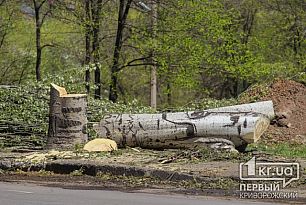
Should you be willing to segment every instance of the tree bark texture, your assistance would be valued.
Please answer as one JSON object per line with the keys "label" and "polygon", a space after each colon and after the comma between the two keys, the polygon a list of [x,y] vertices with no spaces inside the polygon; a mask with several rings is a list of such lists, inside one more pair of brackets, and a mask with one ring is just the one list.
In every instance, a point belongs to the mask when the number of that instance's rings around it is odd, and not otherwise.
{"label": "tree bark texture", "polygon": [[86,114],[87,104],[87,94],[68,94],[64,88],[51,83],[50,98],[49,126],[48,135],[47,148],[53,148],[62,149],[71,148],[75,145],[81,143],[87,142],[88,136],[86,132],[87,118]]}
{"label": "tree bark texture", "polygon": [[270,120],[274,115],[273,105],[271,101],[225,107],[201,111],[155,114],[113,114],[105,116],[99,124],[94,125],[94,129],[100,136],[112,139],[116,141],[118,145],[122,147],[127,146],[133,147],[138,146],[145,148],[155,148],[159,149],[168,148],[188,148],[201,145],[201,138],[220,138],[230,140],[238,148],[257,141],[269,125]]}
{"label": "tree bark texture", "polygon": [[100,41],[99,37],[100,31],[100,20],[102,8],[102,0],[95,0],[92,6],[93,30],[93,38],[92,47],[93,57],[95,68],[94,76],[95,84],[95,91],[94,98],[96,99],[100,99],[101,97],[101,75],[99,63],[100,59]]}
{"label": "tree bark texture", "polygon": [[35,17],[35,21],[36,27],[35,31],[36,35],[36,61],[35,68],[36,76],[36,80],[39,81],[41,80],[41,58],[42,54],[41,39],[41,28],[42,24],[40,18],[40,9],[42,5],[38,5],[36,1],[34,0],[33,1],[34,5]]}
{"label": "tree bark texture", "polygon": [[[44,44],[46,45],[41,45],[41,29],[44,23],[45,19],[51,11],[52,3],[53,2],[49,1],[43,0],[45,1],[32,0],[34,7],[35,17],[35,21],[36,29],[35,27],[36,39],[35,37],[36,45],[36,66],[35,64],[36,79],[37,81],[41,81],[41,69],[42,55],[42,49],[48,46],[52,46],[53,45]],[[43,8],[44,4],[49,4],[49,9],[48,7],[47,11],[43,12],[44,10]]]}
{"label": "tree bark texture", "polygon": [[121,53],[122,43],[123,33],[126,23],[127,18],[132,1],[133,0],[120,0],[119,9],[118,21],[115,45],[113,57],[113,64],[111,68],[111,82],[109,90],[109,99],[113,102],[117,102],[118,96],[118,73],[120,70],[119,65],[120,51]]}
{"label": "tree bark texture", "polygon": [[86,91],[89,96],[90,93],[90,69],[89,67],[91,59],[91,51],[90,47],[91,39],[91,32],[92,34],[90,22],[91,18],[90,1],[91,0],[84,0],[85,12],[86,19],[85,26],[85,60],[84,64],[88,67],[87,68],[85,72],[85,80],[86,86],[85,84]]}
{"label": "tree bark texture", "polygon": [[[155,52],[153,48],[151,51],[151,56],[150,60],[152,65],[151,68],[151,78],[150,80],[151,84],[150,85],[151,89],[150,98],[151,96],[150,103],[151,107],[156,110],[157,106],[157,67],[154,62],[155,61],[154,56]],[[157,16],[158,15],[157,10],[157,4],[156,0],[151,0],[151,34],[153,39],[156,38]]]}

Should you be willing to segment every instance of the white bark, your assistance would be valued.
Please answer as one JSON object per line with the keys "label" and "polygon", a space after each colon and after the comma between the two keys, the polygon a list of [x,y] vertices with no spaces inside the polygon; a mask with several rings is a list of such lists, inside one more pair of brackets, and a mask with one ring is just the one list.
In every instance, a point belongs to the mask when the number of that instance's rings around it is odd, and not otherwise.
{"label": "white bark", "polygon": [[173,148],[184,147],[197,144],[195,141],[200,138],[206,137],[223,138],[231,141],[238,147],[257,141],[269,125],[269,120],[274,114],[273,105],[271,101],[248,104],[212,109],[203,111],[154,114],[114,114],[105,116],[103,120],[98,124],[93,127],[101,137],[107,137],[116,141],[119,146],[136,146],[154,148]]}
{"label": "white bark", "polygon": [[175,112],[175,113],[152,114],[111,114],[104,116],[103,120],[110,121],[115,120],[121,116],[123,121],[128,120],[135,121],[133,120],[139,121],[143,121],[153,119],[162,119],[165,114],[168,119],[175,120],[187,120],[200,118],[211,114],[212,113],[222,114],[223,113],[236,113],[241,115],[250,113],[259,114],[263,115],[270,119],[273,119],[275,115],[272,101],[263,101],[254,103],[237,105],[217,108],[200,111]]}
{"label": "white bark", "polygon": [[272,101],[261,101],[263,102],[258,102],[254,103],[237,105],[231,106],[223,107],[212,109],[206,110],[209,112],[234,112],[241,113],[245,112],[247,113],[251,112],[252,113],[256,113],[264,115],[268,118],[271,119],[273,119],[275,115]]}
{"label": "white bark", "polygon": [[[153,48],[151,51],[151,53],[152,55],[150,59],[151,63],[152,63],[151,68],[151,82],[150,86],[151,90],[151,93],[150,98],[151,96],[150,102],[151,106],[155,111],[157,107],[157,66],[155,65],[154,58],[155,52]],[[151,4],[151,36],[154,40],[156,37],[157,17],[157,4],[156,0],[151,0],[150,4]]]}

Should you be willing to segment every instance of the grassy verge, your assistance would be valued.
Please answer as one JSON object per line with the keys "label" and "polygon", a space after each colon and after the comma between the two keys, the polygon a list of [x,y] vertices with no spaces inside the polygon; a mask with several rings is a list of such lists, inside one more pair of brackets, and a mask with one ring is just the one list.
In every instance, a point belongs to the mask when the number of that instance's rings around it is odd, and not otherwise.
{"label": "grassy verge", "polygon": [[195,180],[185,181],[184,180],[180,181],[161,180],[157,178],[146,176],[148,177],[122,176],[112,175],[110,174],[98,173],[97,176],[92,176],[84,175],[81,170],[77,170],[67,175],[61,174],[57,174],[48,171],[42,170],[35,172],[27,172],[20,170],[15,171],[4,171],[0,172],[0,181],[2,177],[7,177],[7,179],[22,180],[44,181],[57,182],[63,182],[63,184],[76,182],[78,183],[82,182],[86,182],[86,184],[105,185],[110,184],[114,185],[123,186],[127,188],[170,188],[181,189],[200,190],[198,191],[209,189],[232,190],[238,188],[238,181],[233,180],[229,178],[219,178],[211,181],[203,182],[199,182]]}
{"label": "grassy verge", "polygon": [[286,143],[282,143],[264,144],[263,143],[257,144],[253,144],[249,145],[248,150],[254,150],[264,152],[272,155],[281,156],[288,158],[299,158],[306,159],[306,145],[304,144],[293,144],[285,142]]}

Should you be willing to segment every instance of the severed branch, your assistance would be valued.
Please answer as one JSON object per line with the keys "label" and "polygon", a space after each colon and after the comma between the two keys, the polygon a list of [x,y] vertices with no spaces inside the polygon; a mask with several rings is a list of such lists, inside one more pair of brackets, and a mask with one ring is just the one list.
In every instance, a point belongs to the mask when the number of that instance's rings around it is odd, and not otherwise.
{"label": "severed branch", "polygon": [[44,22],[46,17],[50,14],[51,14],[51,10],[48,10],[47,12],[43,14],[42,18],[40,24],[41,22],[41,26],[42,26]]}
{"label": "severed branch", "polygon": [[150,58],[150,56],[146,56],[148,57],[143,57],[135,59],[132,60],[127,63],[119,68],[119,70],[121,70],[126,67],[138,66],[147,65],[151,65],[153,64],[149,62],[141,63],[133,64],[138,61],[142,61],[146,60]]}
{"label": "severed branch", "polygon": [[58,45],[56,44],[46,44],[42,46],[41,45],[41,50],[42,50],[47,47],[56,47]]}
{"label": "severed branch", "polygon": [[3,32],[5,33],[1,36],[0,44],[0,48],[3,46],[6,35],[7,37],[7,32]]}

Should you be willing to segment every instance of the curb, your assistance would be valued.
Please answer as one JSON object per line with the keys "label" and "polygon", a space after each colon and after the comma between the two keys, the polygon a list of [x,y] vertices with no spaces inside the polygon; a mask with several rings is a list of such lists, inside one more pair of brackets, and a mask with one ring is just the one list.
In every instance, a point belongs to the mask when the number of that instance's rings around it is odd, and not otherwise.
{"label": "curb", "polygon": [[[180,173],[175,171],[170,171],[140,167],[114,164],[103,164],[99,162],[95,161],[75,160],[55,160],[50,162],[35,164],[26,163],[22,162],[12,162],[8,160],[4,161],[0,161],[0,169],[10,171],[22,170],[23,171],[39,171],[41,170],[50,171],[57,174],[69,174],[77,170],[81,170],[83,174],[91,176],[96,176],[101,173],[104,174],[110,174],[116,176],[148,177],[155,178],[164,181],[186,181],[205,182],[207,183],[219,181],[220,179],[224,179],[224,177],[217,177],[201,176],[184,173]],[[225,177],[229,179],[238,180],[238,178],[232,177]]]}

